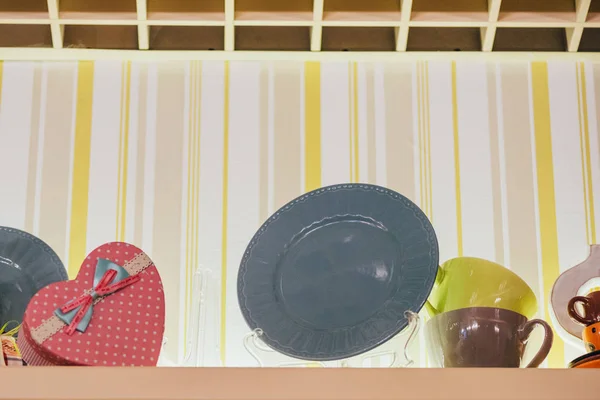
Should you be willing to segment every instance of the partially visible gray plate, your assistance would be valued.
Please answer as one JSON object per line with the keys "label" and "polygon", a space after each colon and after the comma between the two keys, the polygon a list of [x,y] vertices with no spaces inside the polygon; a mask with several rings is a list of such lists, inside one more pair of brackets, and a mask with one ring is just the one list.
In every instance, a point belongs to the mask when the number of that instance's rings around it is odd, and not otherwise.
{"label": "partially visible gray plate", "polygon": [[66,269],[57,255],[48,245],[38,238],[26,232],[12,228],[0,226],[0,327],[8,322],[13,321],[20,324],[27,306],[33,295],[42,288],[52,283],[68,279]]}
{"label": "partially visible gray plate", "polygon": [[345,184],[322,188],[306,194],[288,203],[267,220],[251,240],[241,262],[238,278],[238,298],[243,315],[251,330],[262,329],[261,338],[273,349],[296,358],[321,361],[341,359],[364,353],[392,338],[407,326],[406,311],[419,312],[428,297],[435,281],[439,260],[438,244],[432,225],[424,213],[410,200],[398,193],[379,186],[360,184]]}

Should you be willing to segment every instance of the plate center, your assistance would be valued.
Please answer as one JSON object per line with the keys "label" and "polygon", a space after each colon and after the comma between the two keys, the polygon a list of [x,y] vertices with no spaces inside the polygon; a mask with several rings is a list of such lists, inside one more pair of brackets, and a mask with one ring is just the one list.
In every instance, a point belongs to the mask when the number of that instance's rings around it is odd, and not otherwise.
{"label": "plate center", "polygon": [[278,278],[277,291],[289,316],[303,325],[318,329],[337,329],[356,325],[372,316],[382,308],[395,291],[395,269],[399,267],[401,259],[400,245],[392,234],[375,221],[359,216],[340,216],[325,220],[313,225],[293,239],[280,258],[277,266]]}

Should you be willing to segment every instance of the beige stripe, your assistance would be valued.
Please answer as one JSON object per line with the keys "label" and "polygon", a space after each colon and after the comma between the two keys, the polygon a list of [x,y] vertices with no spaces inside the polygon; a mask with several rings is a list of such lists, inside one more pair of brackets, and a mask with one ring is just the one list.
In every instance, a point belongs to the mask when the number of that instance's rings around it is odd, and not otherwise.
{"label": "beige stripe", "polygon": [[423,132],[422,134],[424,146],[423,152],[425,156],[423,165],[425,166],[425,170],[424,175],[427,194],[428,213],[427,214],[433,223],[433,191],[432,170],[431,147],[431,127],[430,104],[430,89],[429,66],[429,61],[424,61],[424,67],[423,71],[424,75],[423,89],[424,97],[423,107],[424,109]]}
{"label": "beige stripe", "polygon": [[384,86],[386,125],[386,156],[387,186],[391,189],[396,190],[413,201],[416,201],[414,169],[413,109],[412,98],[412,65],[408,63],[400,64],[385,64],[384,69]]}
{"label": "beige stripe", "polygon": [[[413,101],[412,97],[413,83],[413,65],[409,63],[402,63],[398,64],[384,64],[384,91],[386,135],[386,171],[387,179],[386,186],[397,191],[415,202],[417,198],[415,186],[414,148],[415,144],[413,134]],[[427,362],[419,350],[421,346],[421,336],[419,335],[414,338],[412,356],[416,365],[422,365]]]}
{"label": "beige stripe", "polygon": [[133,243],[137,246],[142,246],[144,233],[143,228],[144,194],[145,178],[145,158],[146,142],[147,120],[147,105],[148,69],[146,64],[139,64],[139,71],[138,120],[138,130],[137,134],[138,138],[136,168],[136,196],[135,194],[136,203],[134,213],[134,232]]}
{"label": "beige stripe", "polygon": [[419,191],[420,205],[426,214],[431,218],[429,207],[429,197],[427,194],[428,185],[427,184],[427,154],[426,150],[427,128],[426,120],[428,103],[427,98],[427,93],[426,89],[427,85],[425,78],[427,68],[424,62],[417,62],[417,72],[416,76],[417,84],[417,88],[418,142],[417,146],[419,154]]}
{"label": "beige stripe", "polygon": [[47,74],[46,104],[43,155],[41,174],[41,186],[39,220],[39,234],[57,253],[61,259],[65,259],[67,232],[69,189],[69,181],[71,137],[74,106],[74,93],[75,77],[77,65],[73,64],[69,68],[63,64],[50,64],[46,66]]}
{"label": "beige stripe", "polygon": [[269,67],[264,63],[261,68],[260,77],[260,142],[259,146],[260,172],[260,180],[259,187],[260,195],[259,217],[262,224],[269,216],[269,212],[268,208],[269,202],[269,156],[268,147],[269,137],[268,133],[269,121],[269,114],[268,110],[269,104]]}
{"label": "beige stripe", "polygon": [[375,184],[377,179],[376,178],[377,174],[376,165],[376,145],[375,122],[375,103],[374,80],[374,66],[370,63],[365,64],[366,74],[366,92],[367,102],[366,115],[367,139],[368,171],[368,183]]}
{"label": "beige stripe", "polygon": [[595,99],[596,113],[597,127],[598,143],[598,147],[596,151],[600,152],[600,63],[592,64],[593,68],[593,74],[594,86],[595,94],[594,92]]}
{"label": "beige stripe", "polygon": [[38,150],[40,121],[41,87],[42,64],[36,64],[34,71],[31,123],[28,171],[26,208],[25,221],[25,231],[33,232],[35,212],[35,202],[37,178]]}
{"label": "beige stripe", "polygon": [[497,65],[501,70],[504,149],[505,156],[507,213],[509,238],[510,260],[506,260],[511,268],[532,287],[535,293],[540,293],[539,277],[538,272],[537,236],[536,231],[533,171],[529,98],[528,64],[521,63]]}
{"label": "beige stripe", "polygon": [[[200,187],[201,161],[201,119],[202,97],[202,71],[203,63],[200,61],[196,61],[194,71],[195,78],[193,87],[195,95],[194,110],[194,119],[193,140],[194,148],[192,149],[193,157],[193,171],[191,175],[193,182],[191,186],[193,190],[192,199],[193,199],[192,208],[192,222],[191,226],[192,230],[192,260],[187,277],[187,283],[188,296],[187,303],[190,308],[193,296],[192,292],[193,275],[198,267],[199,248],[198,244],[199,228]],[[185,325],[187,336],[187,321]],[[186,339],[185,346],[188,342],[186,335]]]}
{"label": "beige stripe", "polygon": [[430,104],[429,97],[430,93],[429,74],[429,66],[427,61],[423,61],[418,64],[418,72],[417,79],[419,87],[418,93],[419,121],[418,125],[419,129],[419,145],[418,143],[420,162],[420,181],[421,207],[432,222],[433,220],[432,182],[430,148],[431,141],[430,136]]}
{"label": "beige stripe", "polygon": [[504,265],[504,245],[502,209],[502,193],[500,167],[500,157],[499,148],[498,125],[497,102],[496,77],[496,64],[488,64],[487,69],[488,101],[490,143],[491,165],[493,202],[494,224],[495,248],[495,261]]}
{"label": "beige stripe", "polygon": [[164,289],[167,294],[166,310],[167,320],[165,334],[172,343],[171,349],[178,349],[179,327],[179,313],[180,281],[179,269],[182,262],[180,255],[181,251],[181,200],[183,193],[182,171],[183,143],[185,98],[185,64],[166,63],[159,64],[157,88],[157,109],[161,111],[156,117],[156,158],[155,181],[154,208],[153,258],[161,270]]}
{"label": "beige stripe", "polygon": [[301,185],[301,118],[301,77],[302,71],[298,63],[291,63],[283,62],[276,65],[274,80],[274,103],[274,129],[275,133],[274,144],[274,183],[275,187],[274,202],[275,208],[279,208],[289,201],[300,195],[303,189]]}

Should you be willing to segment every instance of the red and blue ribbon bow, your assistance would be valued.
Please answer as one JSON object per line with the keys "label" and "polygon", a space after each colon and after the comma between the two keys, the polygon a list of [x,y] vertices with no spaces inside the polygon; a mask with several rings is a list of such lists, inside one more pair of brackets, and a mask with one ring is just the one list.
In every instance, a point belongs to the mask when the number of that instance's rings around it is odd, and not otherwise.
{"label": "red and blue ribbon bow", "polygon": [[136,282],[140,279],[139,275],[130,276],[128,272],[122,267],[106,259],[98,259],[94,276],[93,289],[89,292],[71,301],[54,311],[56,316],[68,325],[65,334],[72,335],[76,330],[80,332],[85,332],[92,318],[94,302],[99,298],[104,297]]}

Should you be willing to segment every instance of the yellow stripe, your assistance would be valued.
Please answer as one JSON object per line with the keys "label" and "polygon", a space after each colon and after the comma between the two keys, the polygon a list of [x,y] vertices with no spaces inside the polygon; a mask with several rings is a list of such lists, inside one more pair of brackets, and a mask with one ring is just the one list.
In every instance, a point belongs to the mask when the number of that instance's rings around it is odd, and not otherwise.
{"label": "yellow stripe", "polygon": [[131,90],[130,84],[131,80],[131,61],[127,61],[125,67],[126,71],[125,78],[125,104],[124,115],[123,138],[123,156],[122,177],[121,181],[122,185],[121,194],[122,198],[121,207],[121,225],[120,240],[125,241],[126,224],[127,220],[126,216],[127,198],[128,168],[128,156],[129,134]]}
{"label": "yellow stripe", "polygon": [[354,178],[355,182],[360,182],[359,165],[359,114],[358,110],[359,106],[358,95],[358,67],[357,62],[353,62],[353,99],[354,125],[353,123],[354,131]]}
{"label": "yellow stripe", "polygon": [[305,189],[307,192],[321,187],[321,78],[320,63],[316,62],[305,62],[305,69],[305,151]]}
{"label": "yellow stripe", "polygon": [[230,66],[228,61],[225,61],[224,88],[224,118],[223,161],[223,197],[222,202],[223,206],[222,221],[222,253],[221,276],[221,321],[220,352],[222,365],[226,365],[226,337],[227,293],[226,289],[227,281],[227,229],[228,217],[227,213],[228,209],[228,160],[229,156],[228,152],[229,138],[229,111],[230,103],[229,99],[230,79]]}
{"label": "yellow stripe", "polygon": [[[549,95],[547,62],[534,62],[531,64],[532,80],[533,117],[535,135],[536,168],[537,172],[541,253],[543,276],[543,289],[545,294],[550,294],[555,280],[559,275],[557,226],[556,215],[554,179],[552,152]],[[564,343],[560,340],[556,340],[548,357],[548,363],[549,367],[564,368]],[[544,307],[546,311],[546,319],[550,320],[548,308]]]}
{"label": "yellow stripe", "polygon": [[433,220],[433,199],[432,172],[431,149],[431,140],[430,117],[429,83],[429,71],[428,60],[425,63],[425,96],[426,100],[424,106],[425,104],[425,122],[426,130],[425,128],[426,138],[426,149],[427,154],[426,158],[427,162],[428,182],[428,190],[429,196],[428,200],[429,206],[429,217],[432,222]]}
{"label": "yellow stripe", "polygon": [[68,269],[70,278],[74,279],[86,254],[86,240],[88,212],[88,200],[91,138],[94,80],[94,63],[89,61],[81,61],[78,65],[78,77],[77,88],[75,133],[74,144],[71,204],[70,228]]}
{"label": "yellow stripe", "polygon": [[589,121],[587,97],[587,92],[585,72],[585,66],[582,61],[579,66],[580,68],[581,87],[582,99],[583,121],[585,145],[585,158],[586,162],[587,184],[588,198],[589,218],[590,244],[596,244],[595,212],[594,203],[594,197],[591,162],[590,148]]}
{"label": "yellow stripe", "polygon": [[460,168],[459,136],[457,92],[457,83],[456,62],[452,61],[452,97],[453,119],[454,144],[455,172],[456,211],[457,229],[457,239],[458,255],[460,258],[463,254],[462,215],[461,191]]}

